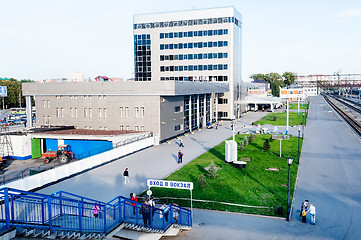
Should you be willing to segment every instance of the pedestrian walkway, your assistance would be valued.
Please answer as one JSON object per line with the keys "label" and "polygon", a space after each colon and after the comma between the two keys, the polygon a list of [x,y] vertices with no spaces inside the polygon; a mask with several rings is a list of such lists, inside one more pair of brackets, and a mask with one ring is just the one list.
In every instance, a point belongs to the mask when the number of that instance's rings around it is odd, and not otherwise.
{"label": "pedestrian walkway", "polygon": [[[40,190],[41,193],[49,194],[56,191],[61,190],[71,192],[91,198],[96,198],[100,200],[105,201],[119,195],[126,196],[133,192],[139,193],[146,189],[146,180],[150,178],[155,179],[162,179],[171,173],[175,171],[205,152],[232,136],[231,123],[225,120],[223,126],[219,126],[218,129],[203,129],[183,137],[184,147],[179,148],[178,144],[178,140],[174,139],[169,143],[165,143],[141,151],[122,158],[105,165]],[[250,112],[246,117],[241,119],[237,122],[237,126],[245,126],[256,129],[255,125],[251,127],[251,123],[265,116],[267,112],[258,113]],[[123,172],[125,168],[129,168],[129,183],[124,184]],[[177,153],[180,148],[183,153],[183,164],[177,164]],[[235,127],[237,129],[242,127]]]}

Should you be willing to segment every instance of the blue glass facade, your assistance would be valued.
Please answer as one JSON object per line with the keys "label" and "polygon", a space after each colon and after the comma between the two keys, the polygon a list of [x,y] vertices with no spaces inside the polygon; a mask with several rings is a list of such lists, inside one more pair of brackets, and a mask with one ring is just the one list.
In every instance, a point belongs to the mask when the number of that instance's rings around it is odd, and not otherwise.
{"label": "blue glass facade", "polygon": [[135,81],[151,81],[151,43],[150,34],[142,34],[138,35],[134,35],[134,45],[135,77]]}

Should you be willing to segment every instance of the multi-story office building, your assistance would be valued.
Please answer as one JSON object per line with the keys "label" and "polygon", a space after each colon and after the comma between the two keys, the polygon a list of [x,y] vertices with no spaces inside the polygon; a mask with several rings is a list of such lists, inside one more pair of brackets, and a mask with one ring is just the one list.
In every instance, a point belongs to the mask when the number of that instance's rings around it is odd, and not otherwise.
{"label": "multi-story office building", "polygon": [[241,31],[242,33],[241,15],[232,7],[220,8],[161,13],[134,15],[134,43],[135,81],[150,81],[154,82],[175,81],[206,81],[229,82],[229,92],[219,95],[217,100],[219,105],[217,115],[220,118],[229,119],[233,116],[239,116],[242,110],[240,104],[241,64]]}
{"label": "multi-story office building", "polygon": [[143,15],[135,15],[134,20],[135,81],[121,82],[77,82],[55,83],[31,83],[23,84],[23,94],[27,99],[27,111],[30,111],[30,96],[35,96],[35,100],[37,115],[37,125],[72,125],[78,128],[89,129],[151,131],[158,136],[160,141],[179,135],[187,131],[191,131],[221,118],[229,119],[233,116],[240,116],[241,50],[241,16],[233,7],[223,8]]}

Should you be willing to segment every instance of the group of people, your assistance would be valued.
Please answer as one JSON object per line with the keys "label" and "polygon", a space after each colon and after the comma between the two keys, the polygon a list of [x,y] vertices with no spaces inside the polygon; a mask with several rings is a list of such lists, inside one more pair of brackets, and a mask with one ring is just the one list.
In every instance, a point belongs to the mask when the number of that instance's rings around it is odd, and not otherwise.
{"label": "group of people", "polygon": [[307,222],[306,219],[307,214],[310,214],[310,224],[315,225],[316,211],[316,210],[315,206],[311,203],[309,203],[309,200],[306,200],[302,203],[301,208],[300,216],[302,220],[302,223],[306,223]]}
{"label": "group of people", "polygon": [[[151,224],[151,218],[153,222],[153,219],[156,211],[157,211],[155,207],[156,207],[154,198],[152,196],[148,199],[149,198],[145,198],[144,204],[140,207],[139,214],[141,214],[143,219],[143,222],[145,226],[150,226]],[[167,223],[169,219],[170,206],[165,203],[159,208],[164,211],[159,212],[159,218],[164,218]],[[172,205],[174,209],[173,210],[173,218],[177,224],[178,220],[179,208],[177,204],[173,203]],[[133,209],[133,213],[135,216],[136,212],[136,203],[133,203],[138,201],[137,197],[135,193],[131,193],[131,200],[135,202],[132,203]]]}

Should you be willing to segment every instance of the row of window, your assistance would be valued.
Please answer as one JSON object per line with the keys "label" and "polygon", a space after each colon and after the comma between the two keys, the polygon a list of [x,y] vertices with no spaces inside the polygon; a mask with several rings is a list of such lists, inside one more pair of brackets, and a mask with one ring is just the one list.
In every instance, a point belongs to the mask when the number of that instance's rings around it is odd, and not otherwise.
{"label": "row of window", "polygon": [[199,19],[187,20],[169,21],[159,22],[147,23],[143,23],[133,24],[133,28],[135,29],[139,29],[160,28],[169,27],[186,26],[201,25],[212,24],[233,23],[239,26],[241,25],[239,21],[234,17],[221,17],[217,18],[209,18]]}
{"label": "row of window", "polygon": [[[143,107],[136,107],[134,108],[135,116],[136,118],[140,118],[138,117],[144,118],[145,114],[145,108]],[[93,109],[91,108],[83,108],[83,117],[86,118],[92,118],[93,116]],[[120,116],[121,118],[125,117],[125,118],[129,117],[129,107],[120,107]],[[107,118],[107,109],[105,108],[99,108],[98,110],[98,114],[99,118]],[[76,108],[70,108],[70,117],[73,118],[78,118],[78,109]],[[63,118],[64,116],[64,109],[62,108],[56,108],[56,117],[59,118]]]}
{"label": "row of window", "polygon": [[160,39],[170,38],[174,38],[193,37],[209,36],[220,35],[227,35],[228,33],[228,29],[219,29],[215,30],[201,30],[197,31],[179,32],[174,32],[164,33],[160,33]]}
{"label": "row of window", "polygon": [[203,59],[217,59],[228,58],[228,53],[224,52],[226,53],[218,52],[220,53],[204,53],[188,54],[170,55],[160,55],[160,61],[175,60],[184,60]]}
{"label": "row of window", "polygon": [[168,66],[161,66],[160,69],[161,72],[176,71],[201,71],[206,70],[204,71],[219,70],[227,70],[228,68],[228,64],[213,64],[215,65],[209,64],[211,65],[192,65]]}
{"label": "row of window", "polygon": [[227,47],[228,45],[228,41],[210,41],[208,42],[202,42],[184,43],[166,44],[160,44],[160,50],[171,49],[169,50],[176,49],[187,49],[198,48],[223,47]]}
{"label": "row of window", "polygon": [[228,81],[228,77],[226,76],[170,76],[166,77],[161,77],[160,80],[163,81],[218,81],[222,82],[224,81]]}
{"label": "row of window", "polygon": [[150,39],[150,34],[141,34],[137,35],[134,35],[134,40],[143,40]]}

